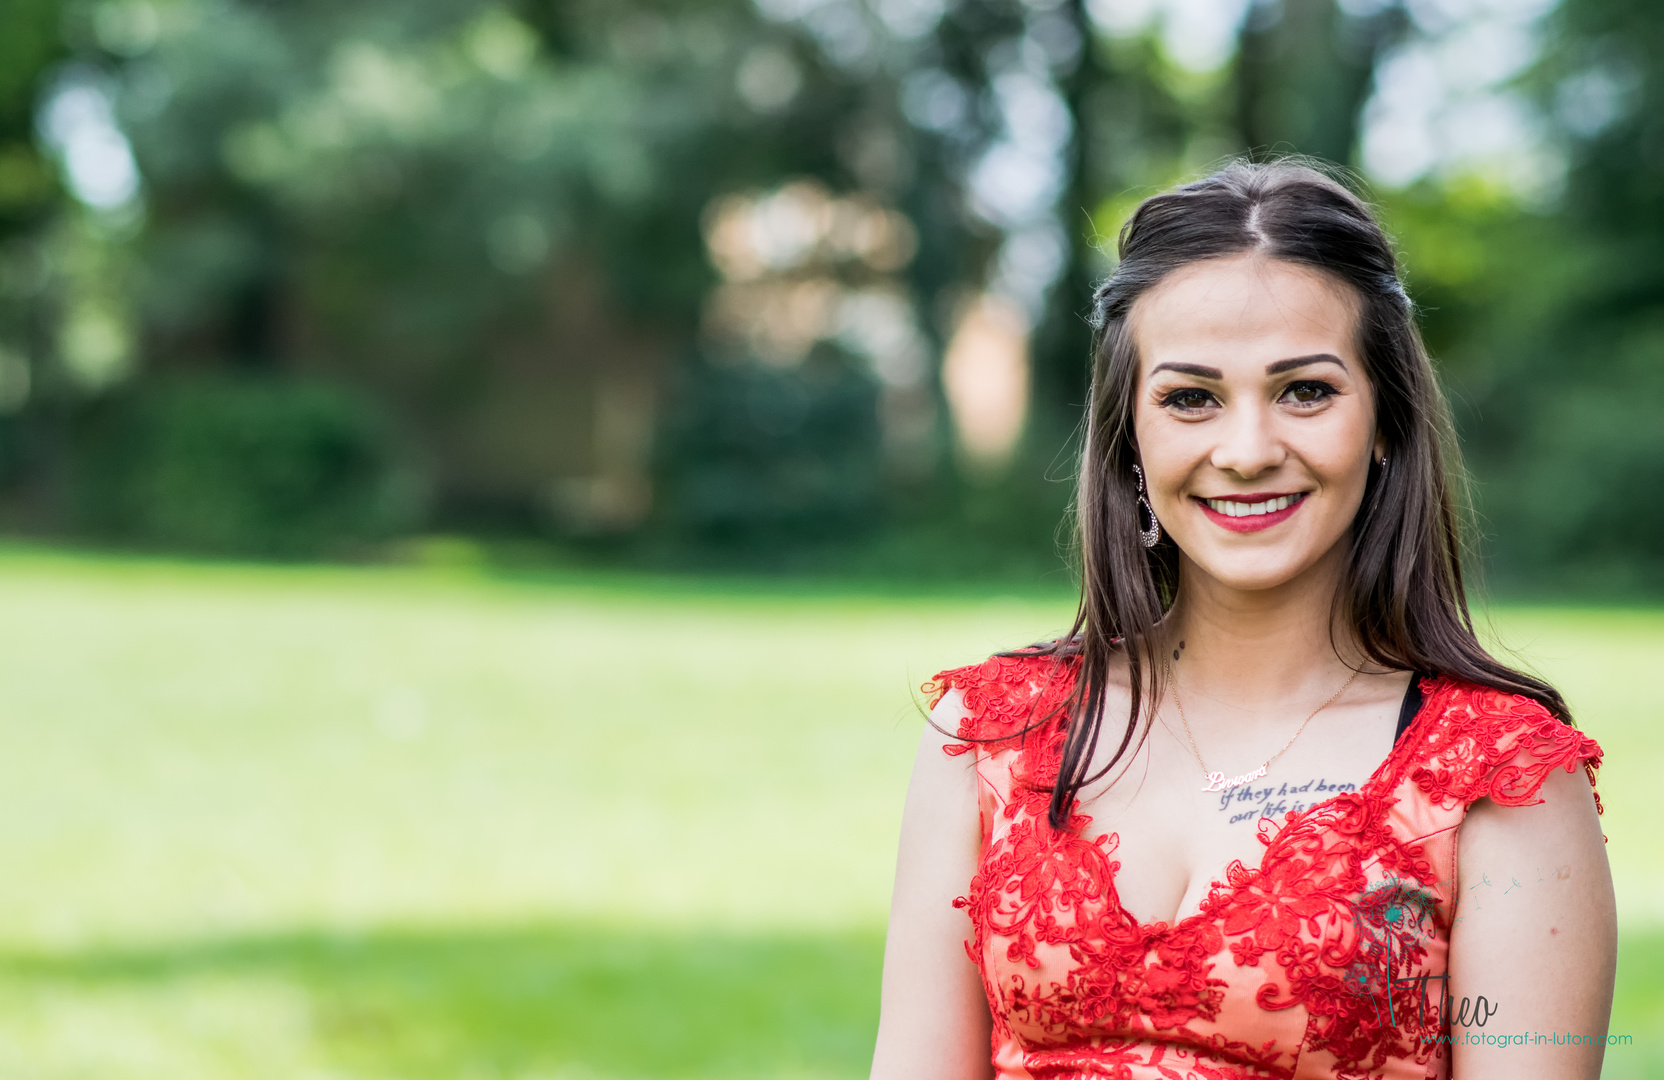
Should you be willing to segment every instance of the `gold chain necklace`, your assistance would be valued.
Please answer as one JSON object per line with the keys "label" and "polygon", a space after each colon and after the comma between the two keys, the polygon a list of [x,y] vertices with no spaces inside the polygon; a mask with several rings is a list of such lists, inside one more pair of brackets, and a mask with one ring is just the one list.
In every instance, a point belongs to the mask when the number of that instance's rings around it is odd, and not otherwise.
{"label": "gold chain necklace", "polygon": [[1163,660],[1165,672],[1181,717],[1181,721],[1194,756],[1209,783],[1201,791],[1208,792],[1228,791],[1265,776],[1271,763],[1292,745],[1316,715],[1340,697],[1352,683],[1360,672],[1356,669],[1335,693],[1310,714],[1286,743],[1253,771],[1227,779],[1224,773],[1209,771],[1200,753],[1184,712],[1170,662]]}

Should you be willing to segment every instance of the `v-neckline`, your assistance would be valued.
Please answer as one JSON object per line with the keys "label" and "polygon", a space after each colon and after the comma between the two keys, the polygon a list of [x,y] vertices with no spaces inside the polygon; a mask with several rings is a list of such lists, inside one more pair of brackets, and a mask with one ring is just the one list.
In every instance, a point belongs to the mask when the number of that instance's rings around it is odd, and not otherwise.
{"label": "v-neckline", "polygon": [[[1338,793],[1298,811],[1287,811],[1275,818],[1260,818],[1277,824],[1276,831],[1269,841],[1263,843],[1259,859],[1250,867],[1241,860],[1233,860],[1212,880],[1197,911],[1171,920],[1142,921],[1125,907],[1121,900],[1117,883],[1119,863],[1110,871],[1104,885],[1117,910],[1143,938],[1162,936],[1194,922],[1210,917],[1208,911],[1218,897],[1235,891],[1263,876],[1269,856],[1296,820],[1305,818],[1344,799],[1356,799],[1382,782],[1395,771],[1393,767],[1406,748],[1415,745],[1418,729],[1428,714],[1440,677],[1412,673],[1411,688],[1420,686],[1421,702],[1410,722],[1395,739],[1385,758],[1355,791]],[[1249,879],[1235,884],[1220,879],[1229,877],[1230,866],[1239,863],[1251,871]],[[1107,838],[1118,838],[1118,832],[1109,832],[1090,839],[1095,844]]]}

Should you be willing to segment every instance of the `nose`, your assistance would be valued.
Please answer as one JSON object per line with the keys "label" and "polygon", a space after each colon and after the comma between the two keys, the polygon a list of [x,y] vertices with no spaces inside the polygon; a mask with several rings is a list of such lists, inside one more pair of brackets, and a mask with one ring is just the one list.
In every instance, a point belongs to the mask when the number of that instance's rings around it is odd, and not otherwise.
{"label": "nose", "polygon": [[1277,435],[1273,419],[1264,406],[1244,405],[1239,403],[1223,417],[1224,423],[1214,428],[1220,437],[1210,456],[1210,464],[1222,471],[1233,473],[1245,479],[1251,479],[1280,466],[1286,457],[1286,450]]}

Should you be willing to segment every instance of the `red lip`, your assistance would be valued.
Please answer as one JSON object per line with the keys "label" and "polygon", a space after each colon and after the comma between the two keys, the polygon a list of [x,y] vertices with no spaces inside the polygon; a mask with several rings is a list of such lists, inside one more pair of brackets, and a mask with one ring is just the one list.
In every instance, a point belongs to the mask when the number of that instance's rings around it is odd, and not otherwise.
{"label": "red lip", "polygon": [[[1303,497],[1282,510],[1255,516],[1233,517],[1217,512],[1200,498],[1195,499],[1203,513],[1214,523],[1230,531],[1241,533],[1259,532],[1287,520],[1304,505],[1307,498]],[[1268,493],[1234,494],[1229,497],[1231,501],[1251,503],[1263,502],[1288,495],[1305,493]]]}

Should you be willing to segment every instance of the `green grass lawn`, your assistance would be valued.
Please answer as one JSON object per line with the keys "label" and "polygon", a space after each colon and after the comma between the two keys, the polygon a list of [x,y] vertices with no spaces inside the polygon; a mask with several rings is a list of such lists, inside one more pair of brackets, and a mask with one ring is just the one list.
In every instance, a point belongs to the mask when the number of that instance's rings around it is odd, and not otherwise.
{"label": "green grass lawn", "polygon": [[[910,595],[578,576],[515,580],[466,570],[241,568],[16,552],[0,553],[0,1070],[2,1080],[306,1078],[354,1080],[865,1076],[874,1031],[882,937],[902,796],[921,724],[913,691],[932,672],[1062,628],[1070,611],[1067,596]],[[1563,687],[1610,758],[1601,783],[1625,929],[1616,1030],[1637,1043],[1609,1054],[1609,1077],[1664,1076],[1664,843],[1647,800],[1664,763],[1656,697],[1639,676],[1664,656],[1664,611],[1499,610],[1499,635]]]}

